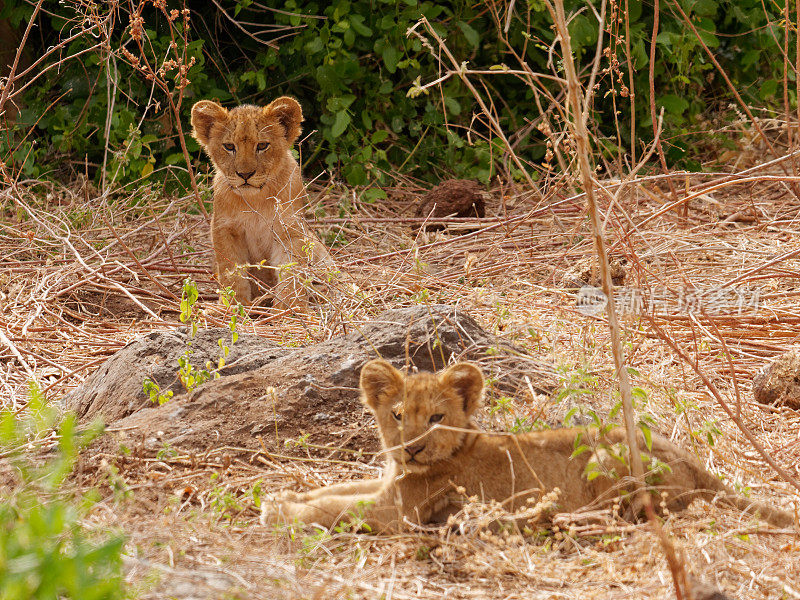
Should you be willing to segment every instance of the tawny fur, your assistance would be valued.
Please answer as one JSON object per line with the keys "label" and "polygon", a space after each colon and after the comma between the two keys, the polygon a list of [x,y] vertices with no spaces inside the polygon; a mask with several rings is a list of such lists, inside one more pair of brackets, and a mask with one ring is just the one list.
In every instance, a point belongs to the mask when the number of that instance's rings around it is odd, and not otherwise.
{"label": "tawny fur", "polygon": [[[204,148],[215,168],[213,207],[211,230],[217,277],[222,286],[232,286],[238,300],[250,304],[261,292],[247,276],[248,272],[267,287],[274,288],[274,305],[281,308],[303,305],[306,299],[305,290],[296,278],[281,272],[281,266],[293,263],[303,268],[311,264],[333,266],[327,250],[305,223],[303,215],[306,197],[299,166],[289,151],[301,132],[302,112],[297,100],[281,96],[265,107],[244,105],[228,110],[208,99],[197,102],[192,109],[193,135]],[[260,268],[246,267],[261,264]]]}
{"label": "tawny fur", "polygon": [[[388,461],[383,478],[330,486],[303,493],[286,492],[275,501],[264,503],[261,522],[267,524],[299,522],[330,527],[359,513],[374,531],[398,529],[405,519],[415,523],[442,521],[459,509],[468,495],[503,502],[510,511],[523,505],[529,497],[536,499],[557,487],[560,491],[557,512],[573,512],[581,508],[606,506],[619,497],[628,473],[624,464],[604,451],[603,446],[624,441],[624,431],[616,429],[600,440],[596,430],[580,428],[541,431],[502,437],[478,430],[470,419],[483,400],[484,378],[476,366],[461,362],[437,374],[423,373],[405,376],[383,360],[367,362],[362,371],[360,384],[363,401],[375,415],[383,447],[387,449]],[[701,466],[693,456],[662,437],[653,434],[651,453],[672,469],[659,475],[656,490],[666,493],[667,507],[674,511],[686,508],[695,498],[715,499],[763,518],[780,527],[791,527],[796,523],[791,514],[739,496]],[[589,481],[584,470],[591,459],[608,474],[613,469],[617,476],[601,476]],[[571,458],[578,434],[592,450]],[[436,423],[454,429],[436,427]]]}

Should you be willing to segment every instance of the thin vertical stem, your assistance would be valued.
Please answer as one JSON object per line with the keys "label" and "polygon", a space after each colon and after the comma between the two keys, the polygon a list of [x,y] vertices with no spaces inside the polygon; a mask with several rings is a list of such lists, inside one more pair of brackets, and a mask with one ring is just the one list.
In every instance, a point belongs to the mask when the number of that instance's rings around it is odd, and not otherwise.
{"label": "thin vertical stem", "polygon": [[607,301],[607,316],[610,333],[611,344],[622,404],[630,469],[636,483],[638,500],[644,508],[649,521],[660,542],[671,571],[677,599],[684,600],[684,591],[690,594],[683,565],[679,560],[673,545],[661,526],[653,507],[652,500],[645,486],[643,465],[637,439],[637,431],[630,383],[625,363],[624,352],[621,340],[621,332],[616,312],[608,258],[598,209],[594,192],[593,172],[589,158],[590,146],[586,120],[581,109],[582,102],[580,86],[573,58],[569,33],[567,28],[563,0],[554,0],[554,5],[547,4],[555,23],[562,50],[562,62],[566,73],[568,100],[571,116],[568,123],[575,140],[581,182],[586,196],[594,245],[598,256],[602,287]]}
{"label": "thin vertical stem", "polygon": [[630,19],[629,0],[625,0],[625,49],[628,68],[629,87],[630,117],[631,155],[631,165],[636,165],[636,119],[634,69],[633,61],[631,56],[630,35]]}
{"label": "thin vertical stem", "polygon": [[[650,107],[653,131],[654,136],[659,158],[663,173],[668,174],[669,170],[667,165],[662,143],[659,135],[657,135],[657,123],[655,99],[655,90],[654,79],[655,61],[660,18],[660,0],[654,0],[654,19],[649,58],[649,79]],[[673,202],[677,202],[678,198],[676,190],[671,178],[667,178],[667,180]]]}
{"label": "thin vertical stem", "polygon": [[614,296],[607,253],[594,191],[593,172],[589,158],[589,137],[581,105],[581,90],[572,54],[571,42],[566,25],[566,19],[563,6],[563,0],[556,0],[553,15],[562,48],[562,60],[566,73],[569,107],[572,118],[568,120],[575,140],[581,181],[587,201],[591,229],[598,258],[603,291],[607,300],[607,312],[611,338],[612,352],[619,384],[625,423],[628,436],[631,470],[634,477],[642,484],[644,471],[638,448],[630,382],[626,368],[621,340],[621,332],[615,308]]}
{"label": "thin vertical stem", "polygon": [[788,91],[789,89],[788,77],[789,65],[788,59],[789,53],[789,1],[785,0],[784,5],[784,13],[783,66],[783,99],[786,123],[788,148],[791,153],[793,146],[793,133],[789,122],[790,116],[790,108]]}

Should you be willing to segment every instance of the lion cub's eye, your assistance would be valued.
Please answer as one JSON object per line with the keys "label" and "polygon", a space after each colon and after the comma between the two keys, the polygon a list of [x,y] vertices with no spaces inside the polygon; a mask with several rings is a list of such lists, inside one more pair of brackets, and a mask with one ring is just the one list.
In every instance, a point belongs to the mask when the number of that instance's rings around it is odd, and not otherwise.
{"label": "lion cub's eye", "polygon": [[435,414],[430,417],[429,421],[432,425],[433,424],[441,422],[444,416],[443,414]]}
{"label": "lion cub's eye", "polygon": [[402,417],[402,415],[403,414],[399,413],[392,412],[392,415],[395,420],[400,421],[401,421]]}
{"label": "lion cub's eye", "polygon": [[259,142],[256,147],[257,151],[261,152],[262,151],[266,150],[269,146],[269,142]]}
{"label": "lion cub's eye", "polygon": [[235,152],[235,145],[230,143],[224,143],[222,145],[225,150],[229,152]]}

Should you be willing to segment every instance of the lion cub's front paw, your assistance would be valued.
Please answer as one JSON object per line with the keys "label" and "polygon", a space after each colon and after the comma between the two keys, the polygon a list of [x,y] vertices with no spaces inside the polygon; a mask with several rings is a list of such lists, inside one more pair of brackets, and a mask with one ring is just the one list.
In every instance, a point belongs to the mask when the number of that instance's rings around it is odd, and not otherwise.
{"label": "lion cub's front paw", "polygon": [[294,521],[297,513],[297,505],[290,501],[285,500],[279,496],[270,495],[262,498],[260,521],[262,526],[278,526],[290,524]]}

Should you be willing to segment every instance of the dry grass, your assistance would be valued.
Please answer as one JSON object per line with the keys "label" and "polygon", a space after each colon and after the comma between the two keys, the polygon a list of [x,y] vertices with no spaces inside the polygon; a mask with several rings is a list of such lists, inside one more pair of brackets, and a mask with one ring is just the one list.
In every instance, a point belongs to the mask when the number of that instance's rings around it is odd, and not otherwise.
{"label": "dry grass", "polygon": [[[301,448],[286,450],[298,458],[277,463],[258,455],[213,447],[199,464],[174,447],[160,456],[87,456],[81,463],[78,483],[99,486],[106,496],[91,516],[96,527],[120,527],[129,534],[129,574],[146,598],[419,598],[671,598],[670,575],[656,540],[646,525],[631,525],[611,515],[599,515],[526,537],[492,534],[487,526],[492,507],[472,506],[460,532],[434,528],[388,537],[342,531],[327,535],[267,531],[258,526],[253,491],[312,486],[376,473],[375,464],[321,461]],[[557,188],[543,205],[513,190],[494,189],[486,221],[450,223],[464,236],[415,230],[413,188],[406,186],[376,205],[360,203],[351,190],[319,187],[311,192],[317,214],[336,215],[348,203],[353,217],[319,219],[315,226],[324,240],[342,239],[333,252],[344,274],[332,304],[321,304],[311,316],[256,309],[243,329],[282,343],[304,344],[334,335],[388,308],[417,303],[457,303],[483,325],[574,374],[581,371],[594,394],[580,399],[600,412],[610,409],[615,382],[607,327],[601,318],[581,315],[564,281],[577,264],[593,259],[582,198],[561,197]],[[100,198],[90,186],[59,187],[36,182],[2,190],[0,317],[7,339],[0,341],[2,407],[18,410],[25,406],[28,378],[37,377],[52,400],[61,398],[126,342],[148,331],[177,326],[182,278],[191,275],[200,286],[203,322],[213,326],[227,323],[225,309],[217,304],[209,266],[208,226],[186,198],[165,198],[157,191]],[[687,218],[663,209],[672,199],[662,178],[650,177],[624,187],[610,213],[607,195],[600,198],[612,257],[626,260],[626,286],[654,293],[656,323],[694,359],[778,464],[800,478],[800,415],[788,409],[764,409],[751,402],[750,381],[758,367],[796,342],[800,329],[797,246],[800,204],[783,179],[758,170],[754,181],[723,187],[691,199]],[[629,314],[623,321],[628,362],[638,371],[632,383],[649,390],[641,409],[654,415],[654,428],[691,448],[733,484],[748,486],[753,497],[790,508],[800,497],[768,467],[688,366],[679,361],[644,319]],[[800,546],[795,535],[776,534],[733,511],[697,503],[690,512],[666,517],[665,525],[689,571],[738,598],[800,598]],[[731,308],[706,315],[686,311],[685,300],[717,285],[761,290],[758,302],[739,313]],[[560,409],[538,395],[515,397],[511,416],[536,420]],[[675,185],[685,197],[719,176],[674,176]],[[711,449],[703,432],[713,423],[721,433]],[[603,185],[616,194],[615,181]]]}

